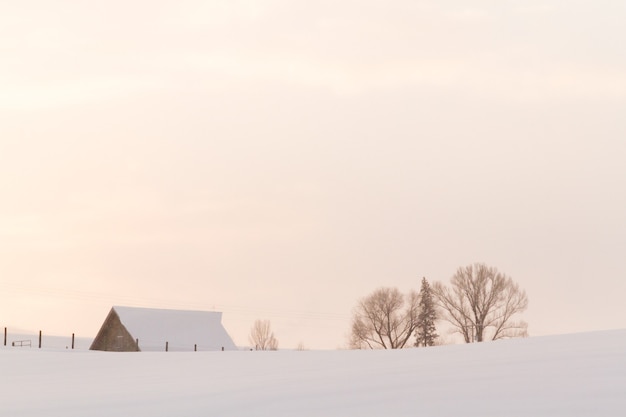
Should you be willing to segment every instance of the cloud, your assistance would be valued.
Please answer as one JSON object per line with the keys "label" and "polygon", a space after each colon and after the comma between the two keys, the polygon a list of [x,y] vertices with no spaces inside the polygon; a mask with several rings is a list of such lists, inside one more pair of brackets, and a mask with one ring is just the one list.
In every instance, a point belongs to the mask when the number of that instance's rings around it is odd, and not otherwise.
{"label": "cloud", "polygon": [[[38,17],[36,36],[20,28],[21,48],[30,45],[31,53],[9,48],[13,63],[25,58],[23,67],[14,64],[0,73],[0,109],[34,109],[69,106],[91,101],[119,99],[148,90],[174,90],[186,87],[190,79],[202,90],[226,90],[241,82],[272,85],[281,84],[297,89],[322,89],[337,95],[358,95],[370,92],[430,88],[516,100],[580,97],[624,97],[624,87],[619,68],[592,67],[573,47],[554,42],[554,27],[535,22],[533,14],[550,12],[554,5],[541,3],[515,3],[509,7],[471,8],[462,3],[400,2],[384,7],[377,1],[363,2],[355,14],[352,2],[308,4],[277,1],[265,2],[243,0],[229,3],[188,1],[176,6],[160,4],[146,12],[150,20],[142,19],[142,9],[136,5],[130,9],[119,30],[109,31],[110,22],[98,19],[96,14],[89,12],[91,26],[79,22],[76,13],[60,16],[65,26]],[[48,72],[39,72],[26,79],[20,74],[42,64],[42,55],[53,51],[67,60],[56,60]],[[508,11],[524,15],[521,24],[534,24],[535,31],[520,35]],[[548,39],[544,43],[541,33],[544,28]],[[115,15],[110,9],[105,16]]]}

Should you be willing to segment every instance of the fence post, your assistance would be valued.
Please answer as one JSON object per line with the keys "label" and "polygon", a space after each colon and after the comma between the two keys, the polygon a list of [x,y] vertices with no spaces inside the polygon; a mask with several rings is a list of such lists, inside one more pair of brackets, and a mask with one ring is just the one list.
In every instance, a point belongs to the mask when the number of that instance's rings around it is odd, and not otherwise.
{"label": "fence post", "polygon": [[198,351],[197,350],[197,344],[194,344],[194,352]]}
{"label": "fence post", "polygon": [[4,330],[4,346],[8,345],[7,344],[7,327],[5,327]]}
{"label": "fence post", "polygon": [[75,335],[76,334],[72,333],[72,339],[71,348],[73,351],[75,344]]}
{"label": "fence post", "polygon": [[42,344],[42,332],[40,329],[39,334],[39,347],[41,350]]}
{"label": "fence post", "polygon": [[139,351],[140,351],[139,346],[139,340],[137,337],[136,342],[136,350]]}
{"label": "fence post", "polygon": [[224,347],[223,348],[222,346],[221,351],[224,351]]}
{"label": "fence post", "polygon": [[169,344],[166,340],[166,344],[165,351],[168,352],[168,344]]}

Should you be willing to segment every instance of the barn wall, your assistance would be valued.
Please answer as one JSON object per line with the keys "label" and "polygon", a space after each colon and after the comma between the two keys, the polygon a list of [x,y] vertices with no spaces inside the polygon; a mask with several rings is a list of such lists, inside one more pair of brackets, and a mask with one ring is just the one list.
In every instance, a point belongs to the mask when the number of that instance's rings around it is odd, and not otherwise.
{"label": "barn wall", "polygon": [[106,319],[91,346],[89,350],[113,351],[124,352],[139,351],[136,341],[122,324],[118,315],[113,308]]}

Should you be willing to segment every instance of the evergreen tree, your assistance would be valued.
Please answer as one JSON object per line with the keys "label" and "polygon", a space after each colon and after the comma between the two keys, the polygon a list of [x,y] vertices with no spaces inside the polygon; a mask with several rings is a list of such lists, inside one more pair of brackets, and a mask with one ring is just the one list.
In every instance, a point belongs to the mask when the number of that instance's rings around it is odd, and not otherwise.
{"label": "evergreen tree", "polygon": [[421,286],[419,306],[420,310],[417,321],[416,339],[415,346],[433,346],[438,335],[436,333],[435,321],[437,318],[437,314],[430,286],[426,278],[423,278]]}

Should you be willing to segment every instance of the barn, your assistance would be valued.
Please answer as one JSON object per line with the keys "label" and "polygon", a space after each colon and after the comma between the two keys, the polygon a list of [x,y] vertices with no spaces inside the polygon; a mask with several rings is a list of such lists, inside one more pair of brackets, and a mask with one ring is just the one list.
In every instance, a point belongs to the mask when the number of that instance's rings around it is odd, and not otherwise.
{"label": "barn", "polygon": [[236,346],[221,323],[222,312],[216,312],[159,309],[113,306],[91,345],[90,350],[127,352],[134,351],[203,351],[236,350]]}

